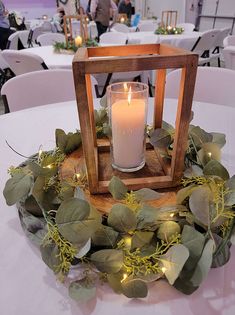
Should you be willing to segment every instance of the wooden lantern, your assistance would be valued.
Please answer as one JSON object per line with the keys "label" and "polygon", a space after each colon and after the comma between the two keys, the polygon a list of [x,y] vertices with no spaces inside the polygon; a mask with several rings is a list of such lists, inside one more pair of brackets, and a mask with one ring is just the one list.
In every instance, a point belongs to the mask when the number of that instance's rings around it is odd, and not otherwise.
{"label": "wooden lantern", "polygon": [[178,12],[176,11],[162,11],[162,18],[161,22],[162,26],[163,27],[167,28],[168,26],[172,27],[176,27],[177,23]]}
{"label": "wooden lantern", "polygon": [[83,42],[86,42],[88,38],[88,20],[89,20],[87,16],[81,14],[79,15],[66,15],[63,17],[64,31],[66,42],[66,44],[67,48],[69,43],[71,44],[74,42],[73,33],[72,20],[75,20],[80,21],[80,35],[82,39]]}
{"label": "wooden lantern", "polygon": [[[184,160],[188,137],[188,129],[191,113],[191,109],[195,83],[198,59],[198,55],[189,52],[181,49],[165,45],[155,44],[147,45],[130,45],[114,47],[80,48],[75,55],[73,62],[73,70],[79,116],[83,146],[83,152],[87,169],[89,189],[91,194],[106,193],[108,189],[109,182],[113,175],[117,176],[132,190],[139,189],[145,187],[156,189],[177,186],[180,181],[184,167]],[[134,173],[123,173],[113,169],[110,162],[109,142],[97,139],[94,118],[94,112],[90,74],[153,70],[157,70],[156,81],[156,91],[155,95],[153,124],[155,128],[161,128],[162,124],[166,69],[182,68],[182,73],[180,86],[173,153],[171,162],[167,164],[153,148],[154,147],[148,145],[146,151],[146,164],[144,168]]]}

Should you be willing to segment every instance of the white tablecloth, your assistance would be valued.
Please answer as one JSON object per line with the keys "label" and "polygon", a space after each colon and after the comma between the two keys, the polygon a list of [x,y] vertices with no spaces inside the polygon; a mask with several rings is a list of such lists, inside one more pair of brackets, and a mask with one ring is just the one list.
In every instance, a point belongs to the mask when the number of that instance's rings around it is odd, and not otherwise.
{"label": "white tablecloth", "polygon": [[[159,37],[160,43],[166,43],[174,46],[178,46],[178,42],[183,39],[192,39],[192,43],[196,42],[201,33],[199,32],[187,32],[189,33],[185,33],[176,35],[158,35]],[[136,42],[138,39],[139,41],[143,38],[150,35],[152,33],[150,32],[137,32],[133,33],[127,33],[129,43]]]}
{"label": "white tablecloth", "polygon": [[[229,262],[225,267],[210,270],[208,277],[198,290],[191,296],[186,296],[175,290],[163,280],[153,283],[150,288],[148,297],[142,300],[130,300],[125,297],[114,294],[110,288],[106,285],[99,287],[97,297],[85,305],[81,305],[71,300],[65,287],[56,281],[54,275],[41,260],[39,252],[25,237],[20,225],[16,207],[8,207],[2,195],[0,195],[0,247],[1,251],[0,266],[0,315],[110,315],[143,315],[179,315],[235,315],[235,248],[232,248],[232,254]],[[2,191],[8,178],[7,169],[10,165],[17,165],[25,160],[12,151],[7,145],[5,139],[17,151],[24,155],[28,156],[38,151],[40,145],[42,144],[44,150],[53,148],[55,144],[54,135],[55,128],[61,128],[68,132],[79,128],[77,111],[75,102],[70,102],[43,106],[0,116],[0,146],[1,150],[0,161],[0,190]],[[234,136],[235,130],[235,108],[210,104],[197,103],[194,107],[194,118],[193,123],[200,126],[208,131],[224,132],[227,137],[227,143],[223,151],[223,161],[225,165],[229,169],[231,174],[235,174],[235,140]],[[169,122],[174,123],[176,103],[171,100],[167,100],[163,117]]]}

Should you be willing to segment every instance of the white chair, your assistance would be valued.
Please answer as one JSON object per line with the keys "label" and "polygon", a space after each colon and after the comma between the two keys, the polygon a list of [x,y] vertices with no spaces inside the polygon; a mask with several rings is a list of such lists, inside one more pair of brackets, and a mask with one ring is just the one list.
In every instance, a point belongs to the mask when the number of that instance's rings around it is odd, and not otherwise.
{"label": "white chair", "polygon": [[32,53],[22,51],[10,50],[6,50],[2,51],[2,56],[7,64],[8,64],[11,70],[16,76],[19,75],[29,72],[37,71],[39,70],[48,69],[42,58]]}
{"label": "white chair", "polygon": [[45,21],[40,25],[43,32],[53,32],[55,31],[55,27],[53,25],[50,21]]}
{"label": "white chair", "polygon": [[5,61],[5,60],[2,56],[2,52],[0,49],[0,90],[2,86],[11,76],[11,74],[9,70],[9,66]]}
{"label": "white chair", "polygon": [[39,26],[37,26],[31,29],[30,30],[28,40],[28,47],[31,47],[38,46],[37,41],[37,37],[42,34],[44,33],[41,27]]}
{"label": "white chair", "polygon": [[42,34],[37,37],[37,41],[40,46],[46,46],[55,44],[55,42],[58,42],[65,43],[65,36],[63,34],[57,33],[44,33],[46,34]]}
{"label": "white chair", "polygon": [[235,35],[232,35],[225,37],[223,43],[223,47],[232,46],[234,46],[235,44]]}
{"label": "white chair", "polygon": [[228,46],[223,49],[222,54],[224,59],[225,67],[226,68],[230,69],[235,70],[235,46]]}
{"label": "white chair", "polygon": [[175,25],[180,28],[183,28],[184,29],[184,33],[193,32],[195,28],[195,25],[191,23],[182,23]]}
{"label": "white chair", "polygon": [[98,43],[102,46],[104,46],[111,45],[109,46],[116,45],[125,45],[127,41],[127,35],[123,33],[119,32],[105,32],[107,33],[103,33],[100,37],[100,42]]}
{"label": "white chair", "polygon": [[17,50],[27,48],[28,45],[27,44],[29,35],[29,31],[27,30],[23,31],[19,31],[15,32],[9,36],[7,44],[7,49]]}
{"label": "white chair", "polygon": [[7,112],[11,112],[20,110],[31,107],[53,103],[75,100],[75,91],[74,87],[73,74],[71,70],[64,70],[59,70],[37,71],[30,73],[24,74],[11,79],[4,84],[1,91],[6,111]]}
{"label": "white chair", "polygon": [[204,64],[210,65],[211,58],[210,57],[210,50],[213,49],[214,49],[215,41],[217,36],[220,32],[220,30],[214,29],[203,32],[199,37],[194,46],[191,50],[199,55],[199,60],[198,64],[201,65],[206,65]]}
{"label": "white chair", "polygon": [[224,28],[219,31],[221,32],[217,34],[214,45],[214,50],[213,48],[210,54],[211,59],[218,59],[218,66],[220,67],[221,63],[220,65],[221,50],[223,47],[223,42],[226,37],[227,37],[231,30],[231,28]]}
{"label": "white chair", "polygon": [[151,32],[153,33],[157,28],[156,24],[152,23],[148,23],[144,24],[140,24],[138,27],[138,30],[141,32]]}
{"label": "white chair", "polygon": [[129,33],[130,31],[129,27],[127,25],[120,23],[116,23],[112,26],[111,31],[112,32],[116,32]]}
{"label": "white chair", "polygon": [[[234,86],[235,78],[235,71],[227,69],[214,67],[198,67],[194,95],[193,100],[201,102],[231,106],[235,106],[235,90]],[[166,80],[166,84],[165,97],[170,98],[178,98],[179,94],[179,88],[181,76],[181,68],[173,71],[168,74]]]}

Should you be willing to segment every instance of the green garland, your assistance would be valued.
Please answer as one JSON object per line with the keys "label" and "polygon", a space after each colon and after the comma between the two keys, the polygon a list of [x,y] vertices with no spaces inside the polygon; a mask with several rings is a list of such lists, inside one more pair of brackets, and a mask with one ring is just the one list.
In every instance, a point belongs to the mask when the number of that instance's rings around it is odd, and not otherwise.
{"label": "green garland", "polygon": [[66,44],[66,43],[59,42],[55,42],[53,46],[55,52],[60,53],[64,51],[72,51],[70,52],[74,53],[79,49],[77,48],[86,47],[97,47],[98,45],[98,43],[93,39],[87,39],[87,41],[82,45],[78,47],[73,43],[68,43],[68,47]]}
{"label": "green garland", "polygon": [[180,27],[175,27],[168,26],[168,27],[164,28],[166,27],[158,27],[160,28],[156,29],[155,34],[164,35],[168,35],[172,34],[173,35],[182,34],[184,31],[184,29]]}
{"label": "green garland", "polygon": [[[220,149],[225,143],[225,135],[217,133],[209,133],[196,126],[190,126],[187,151],[185,157],[186,170],[182,182],[182,187],[177,194],[177,201],[175,205],[155,208],[148,204],[150,200],[161,198],[163,194],[144,187],[137,191],[129,191],[119,178],[113,176],[109,186],[110,193],[117,202],[110,210],[109,215],[102,215],[86,199],[87,182],[84,169],[77,170],[68,178],[62,180],[59,170],[67,155],[81,147],[81,135],[79,131],[67,134],[62,130],[56,129],[56,149],[49,152],[40,152],[18,167],[9,169],[10,178],[5,185],[4,196],[8,205],[17,204],[21,222],[27,236],[39,246],[43,260],[62,282],[67,277],[71,269],[77,268],[81,271],[77,279],[70,281],[69,294],[71,298],[83,302],[96,296],[96,288],[99,283],[107,282],[116,293],[132,298],[145,298],[148,293],[148,283],[164,277],[173,287],[186,294],[191,294],[197,289],[206,277],[211,267],[223,266],[229,259],[230,254],[229,249],[234,226],[235,176],[230,178],[227,171],[218,160],[220,156]],[[151,144],[160,150],[166,157],[171,158],[174,136],[174,127],[164,122],[162,129],[148,130]],[[107,130],[107,110],[103,108],[99,111],[94,111],[98,137],[104,137]]]}

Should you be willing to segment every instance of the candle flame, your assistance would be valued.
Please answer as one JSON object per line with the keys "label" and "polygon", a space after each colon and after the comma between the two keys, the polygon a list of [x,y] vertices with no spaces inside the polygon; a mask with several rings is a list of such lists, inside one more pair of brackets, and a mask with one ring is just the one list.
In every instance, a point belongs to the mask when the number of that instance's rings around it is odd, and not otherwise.
{"label": "candle flame", "polygon": [[128,105],[130,105],[131,101],[131,87],[129,88],[128,97]]}
{"label": "candle flame", "polygon": [[123,85],[124,89],[124,92],[128,92],[128,86],[126,82],[125,81]]}
{"label": "candle flame", "polygon": [[171,212],[170,217],[174,217],[174,213],[172,213]]}
{"label": "candle flame", "polygon": [[76,173],[75,176],[76,180],[80,180],[78,179],[82,176],[81,175],[80,173]]}
{"label": "candle flame", "polygon": [[210,152],[208,152],[209,159],[210,158],[212,157],[212,153]]}

